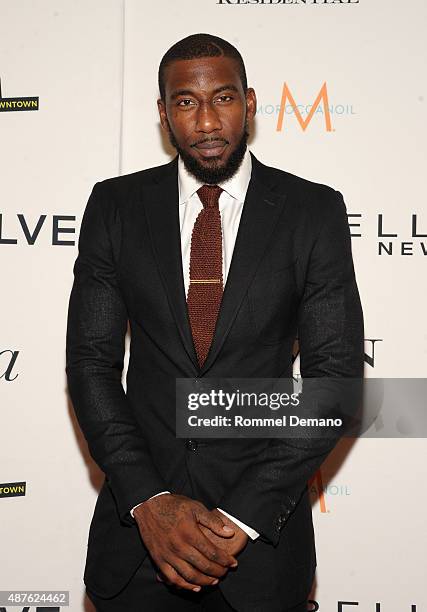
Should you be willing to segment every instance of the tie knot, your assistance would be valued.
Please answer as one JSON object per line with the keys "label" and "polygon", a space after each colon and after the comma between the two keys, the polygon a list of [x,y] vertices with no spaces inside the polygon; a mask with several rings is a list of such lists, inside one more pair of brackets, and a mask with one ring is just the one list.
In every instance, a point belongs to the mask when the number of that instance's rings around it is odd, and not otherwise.
{"label": "tie knot", "polygon": [[215,207],[218,208],[219,197],[222,191],[223,191],[221,187],[217,185],[207,185],[205,184],[197,190],[198,195],[202,203],[204,208],[211,208]]}

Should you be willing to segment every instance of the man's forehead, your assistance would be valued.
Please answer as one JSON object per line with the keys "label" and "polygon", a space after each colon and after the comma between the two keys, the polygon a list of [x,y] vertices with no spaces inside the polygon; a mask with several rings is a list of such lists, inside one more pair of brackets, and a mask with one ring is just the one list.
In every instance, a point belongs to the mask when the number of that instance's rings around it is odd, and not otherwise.
{"label": "man's forehead", "polygon": [[177,60],[167,66],[165,73],[165,83],[167,92],[170,96],[181,90],[189,90],[212,91],[227,85],[233,86],[239,89],[241,85],[239,72],[236,62],[231,58],[222,56],[220,57],[204,57],[187,60]]}

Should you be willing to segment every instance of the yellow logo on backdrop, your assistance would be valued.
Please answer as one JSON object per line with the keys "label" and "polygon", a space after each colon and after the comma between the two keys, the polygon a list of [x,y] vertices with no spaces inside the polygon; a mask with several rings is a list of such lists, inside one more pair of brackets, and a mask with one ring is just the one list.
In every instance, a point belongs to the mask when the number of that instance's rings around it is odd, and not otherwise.
{"label": "yellow logo on backdrop", "polygon": [[20,482],[16,482],[0,483],[0,498],[7,497],[25,496],[26,492],[26,481],[22,481]]}
{"label": "yellow logo on backdrop", "polygon": [[281,131],[283,127],[283,123],[287,100],[288,100],[292,108],[302,130],[305,132],[322,100],[323,104],[323,112],[325,120],[326,131],[332,131],[331,119],[329,107],[328,95],[326,82],[324,82],[311,108],[305,120],[303,118],[292,94],[286,82],[283,85],[282,94],[276,130]]}
{"label": "yellow logo on backdrop", "polygon": [[27,111],[35,111],[39,110],[39,96],[25,97],[3,98],[2,93],[1,78],[0,80],[0,112]]}

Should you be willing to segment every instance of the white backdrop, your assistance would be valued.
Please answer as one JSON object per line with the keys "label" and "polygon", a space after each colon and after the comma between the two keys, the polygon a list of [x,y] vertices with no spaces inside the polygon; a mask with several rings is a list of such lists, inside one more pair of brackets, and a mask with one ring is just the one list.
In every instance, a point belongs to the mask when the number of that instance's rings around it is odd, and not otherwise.
{"label": "white backdrop", "polygon": [[[259,160],[342,191],[352,225],[354,262],[365,315],[367,377],[424,377],[426,368],[425,269],[427,246],[427,231],[424,190],[426,154],[426,4],[420,0],[400,4],[377,0],[323,4],[301,3],[249,4],[211,0],[164,0],[160,4],[129,0],[18,1],[13,4],[0,0],[0,139],[1,205],[0,260],[2,275],[0,346],[0,484],[26,481],[26,496],[0,498],[0,589],[70,589],[72,612],[92,609],[84,599],[82,579],[88,528],[101,476],[89,456],[66,397],[64,366],[66,315],[79,227],[89,192],[95,181],[166,162],[172,153],[161,138],[156,106],[158,65],[164,52],[178,39],[195,32],[211,32],[235,44],[244,57],[249,83],[257,92],[259,108],[250,145]],[[363,612],[422,612],[426,606],[424,553],[427,542],[424,518],[427,495],[423,486],[426,440],[364,440],[342,441],[329,457],[312,486],[318,562],[312,608],[327,612],[339,611],[338,601],[352,602]],[[327,132],[322,104],[303,131],[288,100],[281,131],[276,130],[283,87],[286,82],[304,121],[321,88],[326,82],[332,130]],[[1,112],[6,98],[39,96],[39,110],[32,112]],[[53,227],[61,228],[55,237],[72,244],[53,244]],[[378,237],[379,218],[384,232],[398,236]],[[392,254],[378,253],[381,241]],[[417,232],[411,232],[414,214]]]}

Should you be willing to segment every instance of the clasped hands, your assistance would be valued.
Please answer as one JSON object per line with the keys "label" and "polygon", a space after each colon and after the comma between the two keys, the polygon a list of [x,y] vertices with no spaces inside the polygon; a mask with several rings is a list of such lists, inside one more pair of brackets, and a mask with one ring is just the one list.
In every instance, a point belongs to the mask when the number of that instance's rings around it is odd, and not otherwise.
{"label": "clasped hands", "polygon": [[157,579],[169,585],[198,592],[204,586],[217,584],[230,568],[235,568],[238,564],[236,556],[247,544],[248,536],[242,529],[217,509],[209,510],[200,502],[183,495],[173,494],[163,494],[149,499],[135,509],[134,514],[142,539],[159,570]]}

